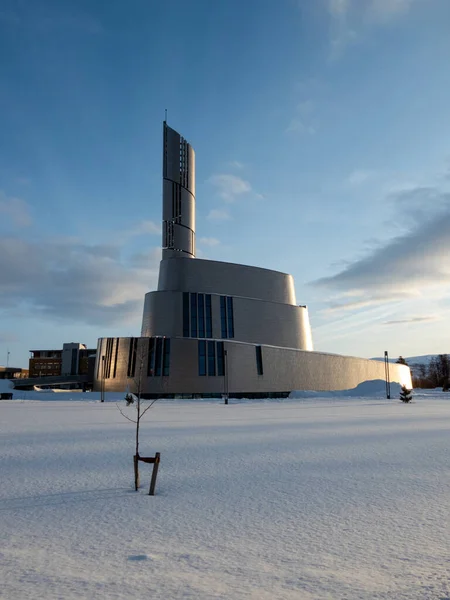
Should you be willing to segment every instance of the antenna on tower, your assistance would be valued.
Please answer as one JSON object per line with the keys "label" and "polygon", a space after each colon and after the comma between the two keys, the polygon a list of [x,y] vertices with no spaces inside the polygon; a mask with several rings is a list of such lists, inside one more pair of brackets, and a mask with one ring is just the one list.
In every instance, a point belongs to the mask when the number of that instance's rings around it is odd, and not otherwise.
{"label": "antenna on tower", "polygon": [[167,107],[165,110],[165,122],[167,122]]}

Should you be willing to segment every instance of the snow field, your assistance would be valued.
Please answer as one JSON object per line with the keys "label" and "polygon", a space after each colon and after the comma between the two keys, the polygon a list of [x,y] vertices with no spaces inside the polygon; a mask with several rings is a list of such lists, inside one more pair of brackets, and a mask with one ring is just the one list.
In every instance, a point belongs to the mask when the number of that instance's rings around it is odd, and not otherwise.
{"label": "snow field", "polygon": [[172,599],[399,599],[436,600],[449,598],[450,538],[448,523],[450,511],[450,397],[438,392],[417,394],[415,404],[407,405],[377,397],[362,399],[346,398],[232,403],[160,401],[150,410],[142,428],[141,455],[162,454],[156,497],[147,496],[151,465],[141,465],[142,489],[137,493],[132,490],[133,425],[124,420],[113,403],[69,401],[42,402],[13,400],[0,402],[0,445],[1,471],[0,502],[0,597],[8,600],[45,598]]}

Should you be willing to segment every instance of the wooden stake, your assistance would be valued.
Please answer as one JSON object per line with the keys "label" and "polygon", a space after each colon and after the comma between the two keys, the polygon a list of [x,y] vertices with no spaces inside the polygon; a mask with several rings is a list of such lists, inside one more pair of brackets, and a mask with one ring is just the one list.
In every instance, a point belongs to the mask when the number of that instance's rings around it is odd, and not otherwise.
{"label": "wooden stake", "polygon": [[155,454],[152,476],[150,484],[149,495],[155,495],[156,480],[159,466],[160,458],[160,454],[159,452]]}

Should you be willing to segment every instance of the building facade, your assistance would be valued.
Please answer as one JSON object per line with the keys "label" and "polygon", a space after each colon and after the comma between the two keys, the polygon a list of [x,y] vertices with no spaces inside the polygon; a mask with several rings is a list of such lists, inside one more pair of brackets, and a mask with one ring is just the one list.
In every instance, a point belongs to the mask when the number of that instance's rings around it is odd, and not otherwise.
{"label": "building facade", "polygon": [[[384,363],[371,360],[314,352],[307,306],[297,304],[292,275],[257,267],[199,259],[195,255],[195,153],[188,142],[164,122],[163,129],[163,229],[162,252],[157,290],[145,295],[141,336],[134,338],[101,338],[98,342],[93,388],[113,391],[140,390],[148,397],[197,397],[227,394],[237,397],[287,396],[292,390],[327,390],[350,389],[367,380],[385,379]],[[410,369],[402,365],[390,365],[390,379],[411,387]]]}
{"label": "building facade", "polygon": [[64,343],[62,349],[46,350],[30,350],[29,369],[29,378],[54,377],[66,375],[87,375],[89,370],[89,358],[93,359],[97,349],[88,349],[86,345],[78,343]]}

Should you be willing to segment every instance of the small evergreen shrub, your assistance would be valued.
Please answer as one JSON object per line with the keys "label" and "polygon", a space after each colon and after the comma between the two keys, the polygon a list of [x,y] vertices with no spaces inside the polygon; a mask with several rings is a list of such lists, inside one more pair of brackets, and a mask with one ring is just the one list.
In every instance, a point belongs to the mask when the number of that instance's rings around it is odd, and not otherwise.
{"label": "small evergreen shrub", "polygon": [[409,403],[412,399],[412,390],[407,388],[404,384],[401,388],[400,395],[400,400],[404,403]]}

